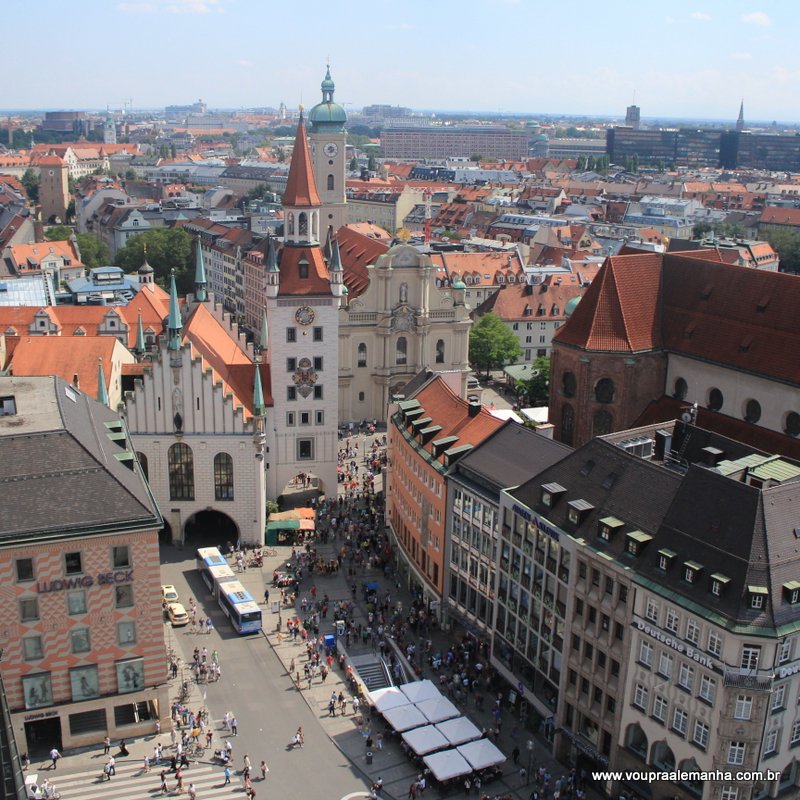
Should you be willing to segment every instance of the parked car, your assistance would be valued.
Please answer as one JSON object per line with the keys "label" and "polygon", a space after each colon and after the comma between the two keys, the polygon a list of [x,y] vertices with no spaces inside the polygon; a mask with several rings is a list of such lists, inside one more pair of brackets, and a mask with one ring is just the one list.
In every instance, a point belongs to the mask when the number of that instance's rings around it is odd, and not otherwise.
{"label": "parked car", "polygon": [[187,625],[189,622],[189,616],[182,604],[178,603],[171,603],[167,605],[167,616],[173,627],[178,627]]}
{"label": "parked car", "polygon": [[161,585],[162,601],[162,605],[165,609],[170,604],[179,602],[179,595],[174,585]]}

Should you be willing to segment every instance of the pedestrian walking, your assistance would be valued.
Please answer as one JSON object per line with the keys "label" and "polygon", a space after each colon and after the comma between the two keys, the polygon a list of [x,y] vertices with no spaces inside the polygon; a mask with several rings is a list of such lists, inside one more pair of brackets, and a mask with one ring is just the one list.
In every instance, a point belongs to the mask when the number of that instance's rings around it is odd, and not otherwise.
{"label": "pedestrian walking", "polygon": [[145,755],[143,761],[143,768],[145,773],[148,773],[150,770],[150,760],[149,756]]}
{"label": "pedestrian walking", "polygon": [[108,755],[110,750],[110,746],[111,742],[110,737],[106,736],[104,739],[104,749],[103,753],[104,755]]}
{"label": "pedestrian walking", "polygon": [[236,718],[232,716],[230,723],[231,731],[233,736],[238,736],[238,722]]}
{"label": "pedestrian walking", "polygon": [[353,715],[357,715],[359,708],[360,702],[358,697],[354,696],[351,701],[353,710]]}
{"label": "pedestrian walking", "polygon": [[183,793],[184,789],[183,782],[183,776],[182,771],[179,767],[176,773],[176,789],[179,793]]}
{"label": "pedestrian walking", "polygon": [[263,759],[260,764],[261,776],[262,781],[266,779],[266,774],[269,770],[267,765],[265,761]]}
{"label": "pedestrian walking", "polygon": [[110,756],[107,762],[108,772],[109,770],[109,776],[115,776],[116,774],[115,760],[114,756]]}
{"label": "pedestrian walking", "polygon": [[190,783],[188,787],[188,794],[189,800],[196,800],[196,789],[194,784]]}
{"label": "pedestrian walking", "polygon": [[57,748],[53,747],[50,752],[50,757],[52,761],[51,769],[56,769],[58,760],[61,758],[61,755]]}
{"label": "pedestrian walking", "polygon": [[520,754],[520,749],[516,744],[512,751],[512,757],[514,765],[517,765]]}
{"label": "pedestrian walking", "polygon": [[231,782],[231,772],[230,767],[226,765],[224,771],[224,775],[225,779],[223,785],[229,785]]}
{"label": "pedestrian walking", "polygon": [[160,788],[161,794],[167,794],[169,790],[168,791],[167,778],[167,774],[166,770],[162,770],[160,774],[160,782],[161,780]]}
{"label": "pedestrian walking", "polygon": [[251,770],[251,762],[248,754],[245,754],[243,761],[243,772],[245,779],[249,779],[250,774]]}

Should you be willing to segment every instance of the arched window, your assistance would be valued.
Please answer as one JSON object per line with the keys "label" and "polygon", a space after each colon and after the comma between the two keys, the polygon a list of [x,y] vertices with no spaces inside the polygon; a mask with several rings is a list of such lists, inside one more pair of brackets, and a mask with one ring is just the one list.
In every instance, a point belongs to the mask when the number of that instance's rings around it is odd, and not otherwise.
{"label": "arched window", "polygon": [[298,215],[298,235],[301,237],[308,237],[308,217],[306,213],[303,212]]}
{"label": "arched window", "polygon": [[665,741],[660,741],[655,743],[652,750],[651,759],[652,764],[659,767],[662,771],[669,772],[674,771],[676,763],[675,757],[673,751]]}
{"label": "arched window", "polygon": [[408,300],[408,287],[407,283],[401,283],[399,290],[399,298],[401,303],[406,303]]}
{"label": "arched window", "polygon": [[598,410],[593,417],[592,436],[601,436],[612,432],[612,427],[613,423],[612,416],[607,410]]}
{"label": "arched window", "polygon": [[435,362],[440,364],[445,362],[445,344],[443,339],[438,339],[436,345]]}
{"label": "arched window", "polygon": [[358,367],[367,367],[367,347],[366,343],[361,342],[358,346],[357,351],[357,363]]}
{"label": "arched window", "polygon": [[649,745],[647,737],[640,725],[636,723],[627,727],[625,739],[625,746],[631,751],[644,761],[647,756]]}
{"label": "arched window", "polygon": [[295,231],[294,230],[294,213],[290,212],[287,216],[287,226],[289,235],[293,235]]}
{"label": "arched window", "polygon": [[149,472],[148,461],[146,455],[142,453],[137,451],[136,454],[140,467],[144,476],[146,480],[149,480]]}
{"label": "arched window", "polygon": [[683,400],[686,398],[688,391],[688,385],[685,379],[678,377],[675,381],[674,386],[674,390],[673,397],[676,399]]}
{"label": "arched window", "polygon": [[784,422],[784,432],[788,435],[795,437],[800,436],[800,414],[793,411],[787,413]]}
{"label": "arched window", "polygon": [[567,397],[574,397],[577,389],[577,383],[575,375],[573,372],[568,371],[563,373],[562,378],[562,388],[563,394]]}
{"label": "arched window", "polygon": [[193,454],[191,449],[187,444],[180,442],[170,446],[168,453],[168,461],[170,500],[194,500],[194,483]]}
{"label": "arched window", "polygon": [[596,402],[607,403],[612,403],[614,400],[615,389],[613,381],[608,378],[603,378],[596,383],[595,390],[595,398]]}
{"label": "arched window", "polygon": [[398,337],[396,345],[396,365],[407,365],[407,341],[405,337]]}
{"label": "arched window", "polygon": [[334,190],[334,175],[330,174],[327,177],[327,190],[331,191]]}
{"label": "arched window", "polygon": [[754,399],[749,399],[745,405],[745,412],[744,417],[746,421],[755,424],[760,420],[762,412],[760,403]]}
{"label": "arched window", "polygon": [[724,397],[721,391],[717,388],[713,388],[709,391],[708,398],[708,408],[714,411],[719,411],[722,407],[724,403]]}
{"label": "arched window", "polygon": [[214,456],[214,473],[215,499],[219,501],[233,501],[234,494],[233,459],[228,453],[220,452]]}
{"label": "arched window", "polygon": [[561,423],[561,441],[566,444],[571,446],[573,444],[574,428],[574,410],[572,406],[566,403],[562,408]]}

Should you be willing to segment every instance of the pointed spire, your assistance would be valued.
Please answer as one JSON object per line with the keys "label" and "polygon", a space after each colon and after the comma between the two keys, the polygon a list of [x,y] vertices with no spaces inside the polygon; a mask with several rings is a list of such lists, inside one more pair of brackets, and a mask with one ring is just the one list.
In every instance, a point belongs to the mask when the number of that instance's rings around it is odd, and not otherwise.
{"label": "pointed spire", "polygon": [[253,400],[253,413],[255,417],[265,417],[266,409],[260,373],[260,365],[259,360],[256,360],[255,367],[255,382]]}
{"label": "pointed spire", "polygon": [[266,306],[264,306],[263,311],[261,328],[259,340],[259,345],[262,352],[266,350],[268,347],[269,342],[268,323]]}
{"label": "pointed spire", "polygon": [[204,264],[204,260],[201,242],[199,235],[196,240],[196,258],[195,285],[196,289],[195,294],[196,299],[200,302],[206,302],[207,298],[207,282]]}
{"label": "pointed spire", "polygon": [[145,354],[146,347],[143,328],[142,314],[140,309],[138,313],[136,343],[135,341],[134,353],[138,356]]}
{"label": "pointed spire", "polygon": [[321,201],[315,185],[311,158],[303,115],[302,106],[288,176],[286,189],[283,196],[283,208],[299,208],[321,206]]}
{"label": "pointed spire", "polygon": [[167,324],[169,337],[168,346],[169,350],[176,351],[180,349],[181,345],[182,322],[179,308],[174,269],[172,269],[170,277],[170,288],[169,311],[168,322]]}
{"label": "pointed spire", "polygon": [[98,358],[98,382],[97,401],[102,404],[110,407],[108,393],[103,368],[102,359]]}
{"label": "pointed spire", "polygon": [[323,254],[326,259],[330,261],[332,254],[333,229],[330,225],[327,232],[326,239],[323,251]]}
{"label": "pointed spire", "polygon": [[266,261],[266,271],[269,273],[278,273],[279,269],[276,250],[273,237],[269,236],[267,244]]}
{"label": "pointed spire", "polygon": [[736,130],[740,131],[744,129],[744,122],[743,101],[743,97],[740,104],[739,114],[736,125]]}
{"label": "pointed spire", "polygon": [[332,273],[337,272],[341,273],[343,270],[340,254],[340,249],[337,240],[333,239],[331,242],[331,253],[329,261],[329,272]]}
{"label": "pointed spire", "polygon": [[143,245],[143,262],[138,271],[138,275],[151,275],[154,271],[153,267],[148,263],[147,258],[147,245],[146,241]]}

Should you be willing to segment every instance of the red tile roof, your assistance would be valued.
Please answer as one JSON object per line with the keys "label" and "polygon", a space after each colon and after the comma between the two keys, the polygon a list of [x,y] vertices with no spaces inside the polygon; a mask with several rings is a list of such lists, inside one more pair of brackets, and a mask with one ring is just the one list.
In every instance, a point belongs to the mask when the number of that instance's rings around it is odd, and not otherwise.
{"label": "red tile roof", "polygon": [[336,238],[339,244],[341,261],[344,272],[344,282],[351,300],[362,294],[367,288],[369,284],[369,274],[367,270],[367,266],[375,263],[378,257],[388,251],[389,245],[387,240],[377,239],[363,233],[364,226],[377,228],[366,223],[342,226],[336,233]]}
{"label": "red tile roof", "polygon": [[[470,407],[468,402],[454,393],[440,375],[427,383],[413,396],[431,419],[430,425],[440,425],[443,429],[435,435],[432,440],[420,447],[432,455],[433,441],[450,436],[457,436],[459,440],[450,447],[458,447],[466,444],[477,445],[504,424],[504,421],[496,418],[483,406],[475,416],[470,416]],[[437,460],[443,464],[444,454],[440,454]]]}
{"label": "red tile roof", "polygon": [[[281,251],[280,260],[280,280],[279,295],[331,295],[331,290],[328,269],[319,246],[315,245],[311,246],[307,245],[299,246],[285,245]],[[301,278],[299,265],[304,259],[308,264],[308,278]]]}
{"label": "red tile roof", "polygon": [[312,207],[322,205],[316,188],[310,153],[306,136],[306,129],[301,115],[300,122],[298,126],[288,175],[287,184],[282,203],[284,208],[297,207]]}
{"label": "red tile roof", "polygon": [[773,224],[793,226],[800,226],[800,208],[767,207],[763,210],[758,222],[762,224]]}

